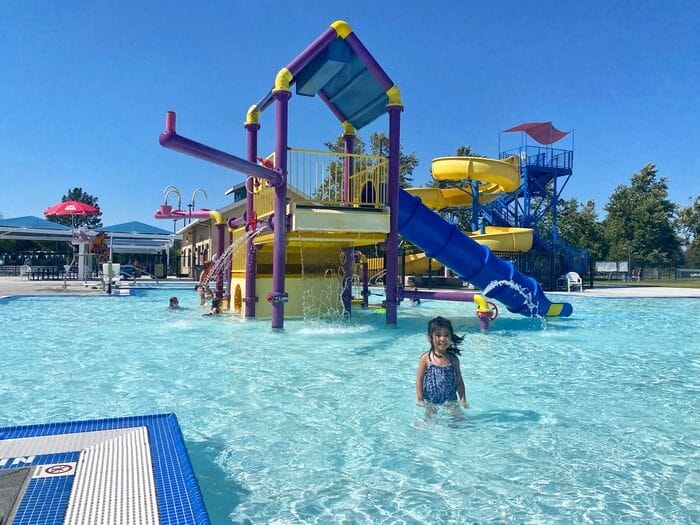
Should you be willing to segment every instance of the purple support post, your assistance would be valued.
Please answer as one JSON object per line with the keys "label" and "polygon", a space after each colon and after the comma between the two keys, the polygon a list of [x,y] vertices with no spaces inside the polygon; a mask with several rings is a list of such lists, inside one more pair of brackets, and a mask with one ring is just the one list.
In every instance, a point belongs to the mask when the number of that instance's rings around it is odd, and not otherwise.
{"label": "purple support post", "polygon": [[[226,294],[225,298],[228,305],[229,311],[231,308],[231,287],[232,271],[233,255],[233,251],[224,270],[226,273]],[[233,232],[229,230],[228,241],[228,246],[231,246],[233,243]]]}
{"label": "purple support post", "polygon": [[385,296],[386,294],[386,324],[397,324],[397,309],[398,305],[397,296],[398,260],[398,204],[400,148],[400,115],[403,106],[393,105],[387,108],[389,115],[389,153],[388,176],[388,205],[390,209],[390,230],[387,236]]}
{"label": "purple support post", "polygon": [[[343,204],[348,205],[351,199],[352,191],[350,180],[353,170],[354,158],[350,156],[344,156],[343,173]],[[354,133],[349,132],[346,128],[346,132],[343,134],[344,144],[344,152],[351,155],[354,151]]]}
{"label": "purple support post", "polygon": [[362,271],[362,305],[364,308],[368,307],[369,296],[370,294],[369,290],[368,263],[364,261],[361,265]]}
{"label": "purple support post", "polygon": [[[216,253],[217,261],[222,257],[224,250],[226,223],[222,222],[216,224],[217,235],[216,238]],[[220,271],[219,274],[216,278],[215,296],[218,298],[223,298],[223,275]]]}
{"label": "purple support post", "polygon": [[479,320],[480,329],[481,333],[488,333],[491,319],[491,315],[490,312],[477,312],[477,316]]}
{"label": "purple support post", "polygon": [[[342,294],[341,293],[343,312],[346,317],[351,315],[352,307],[352,292],[353,264],[354,250],[350,247],[343,248],[343,271]],[[343,205],[349,205],[351,193],[350,182],[350,178],[353,168],[352,157],[344,156],[343,173]],[[353,153],[354,145],[354,134],[347,129],[343,136],[345,153]]]}
{"label": "purple support post", "polygon": [[285,289],[286,228],[287,172],[288,122],[288,103],[291,96],[290,91],[280,90],[274,92],[275,98],[275,133],[276,137],[275,150],[275,168],[282,177],[281,183],[275,186],[273,228],[274,232],[273,247],[273,263],[272,292],[269,299],[272,305],[272,328],[283,329],[284,321],[284,304],[287,300]]}
{"label": "purple support post", "polygon": [[[256,249],[252,237],[248,237],[246,244],[245,269],[245,284],[246,296],[244,299],[245,308],[244,317],[255,317],[255,303],[257,302],[256,289]],[[257,133],[260,127],[259,123],[256,122],[252,123],[246,123],[245,127],[247,134],[247,160],[250,162],[257,162]],[[249,176],[246,180],[246,220],[250,221],[253,216],[254,210],[253,179]],[[246,226],[245,233],[251,233]]]}
{"label": "purple support post", "polygon": [[353,269],[353,257],[354,249],[351,247],[343,248],[343,270],[342,293],[341,297],[342,299],[343,313],[345,317],[349,317],[351,315],[352,307],[352,291]]}

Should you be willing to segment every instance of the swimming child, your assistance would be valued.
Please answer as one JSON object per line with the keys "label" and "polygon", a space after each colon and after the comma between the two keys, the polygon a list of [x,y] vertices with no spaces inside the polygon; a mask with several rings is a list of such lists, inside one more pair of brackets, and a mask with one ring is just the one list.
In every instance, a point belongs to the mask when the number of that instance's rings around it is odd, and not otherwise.
{"label": "swimming child", "polygon": [[169,299],[169,308],[172,309],[178,309],[179,307],[179,301],[177,297],[174,296]]}
{"label": "swimming child", "polygon": [[[408,277],[406,280],[406,289],[412,291],[417,291],[417,289],[416,282],[414,277]],[[421,302],[420,298],[413,298],[410,300],[412,306],[419,306]]]}
{"label": "swimming child", "polygon": [[199,290],[200,300],[200,305],[204,305],[206,301],[212,298],[213,294],[210,288],[209,283],[209,275],[211,271],[213,265],[213,261],[207,261],[202,265],[202,269],[199,280],[198,284],[194,288]]}
{"label": "swimming child", "polygon": [[206,314],[202,314],[205,315],[217,315],[221,313],[221,299],[219,298],[214,298],[212,301],[210,311]]}
{"label": "swimming child", "polygon": [[461,373],[458,356],[461,350],[456,346],[464,340],[455,334],[451,323],[448,319],[438,316],[431,320],[428,324],[428,336],[431,346],[430,350],[422,354],[419,360],[416,378],[416,393],[419,406],[430,405],[450,405],[453,410],[458,411],[457,401],[465,408],[469,408],[469,404],[466,398],[465,387]]}

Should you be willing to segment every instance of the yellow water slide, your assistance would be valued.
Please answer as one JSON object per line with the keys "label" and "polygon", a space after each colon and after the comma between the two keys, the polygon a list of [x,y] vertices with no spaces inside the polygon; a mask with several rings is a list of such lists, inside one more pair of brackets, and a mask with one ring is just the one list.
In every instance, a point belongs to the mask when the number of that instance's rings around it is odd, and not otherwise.
{"label": "yellow water slide", "polygon": [[[449,207],[458,207],[471,206],[473,201],[471,181],[478,181],[478,202],[483,205],[505,194],[512,192],[518,188],[520,181],[519,160],[514,156],[503,160],[475,157],[442,157],[434,159],[432,163],[432,175],[437,181],[452,181],[455,186],[448,188],[413,188],[405,190],[410,194],[419,197],[426,206],[434,210],[439,210]],[[528,252],[532,246],[533,236],[532,229],[508,227],[486,226],[484,234],[478,231],[467,233],[471,238],[495,251],[508,252]],[[406,273],[427,273],[428,261],[424,254],[414,254],[406,258]],[[436,270],[442,266],[434,260],[431,267]]]}

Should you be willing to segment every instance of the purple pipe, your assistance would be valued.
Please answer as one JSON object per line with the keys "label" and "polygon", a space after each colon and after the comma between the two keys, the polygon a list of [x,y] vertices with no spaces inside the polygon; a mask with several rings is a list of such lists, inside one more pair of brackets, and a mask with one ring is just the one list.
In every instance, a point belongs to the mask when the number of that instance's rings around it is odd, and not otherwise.
{"label": "purple pipe", "polygon": [[[483,295],[473,292],[456,292],[434,291],[423,291],[402,289],[399,294],[401,298],[412,299],[427,299],[448,301],[461,302],[474,302],[475,295]],[[483,311],[478,309],[476,314],[479,320],[480,330],[483,333],[487,333],[492,319],[490,311]]]}
{"label": "purple pipe", "polygon": [[389,154],[388,177],[388,205],[390,209],[390,230],[387,236],[386,269],[386,282],[385,286],[386,302],[386,324],[397,324],[397,310],[398,304],[396,290],[398,275],[398,207],[400,132],[400,114],[403,108],[399,106],[389,106],[387,110],[389,114]]}
{"label": "purple pipe", "polygon": [[[225,222],[220,224],[216,224],[217,235],[216,236],[216,255],[218,261],[224,253],[224,249],[226,226]],[[216,278],[215,295],[218,299],[223,297],[223,291],[224,287],[223,282],[224,276],[222,272],[218,272],[218,274]]]}
{"label": "purple pipe", "polygon": [[169,110],[166,114],[166,128],[159,137],[160,144],[165,147],[239,172],[267,180],[275,187],[283,183],[284,178],[282,174],[236,156],[221,151],[178,135],[175,129],[175,112]]}
{"label": "purple pipe", "polygon": [[473,302],[474,296],[477,295],[481,295],[474,292],[456,292],[438,291],[416,290],[411,290],[403,289],[400,293],[401,298],[412,299],[427,299],[448,301],[461,302]]}
{"label": "purple pipe", "polygon": [[282,174],[280,184],[275,187],[273,227],[274,231],[273,246],[273,264],[272,291],[270,299],[272,306],[272,328],[282,329],[284,324],[284,304],[287,299],[285,291],[286,228],[286,207],[287,187],[286,183],[287,163],[288,131],[288,103],[292,93],[288,91],[280,90],[275,92],[276,101],[275,124],[276,137],[275,150],[275,167],[278,173]]}
{"label": "purple pipe", "polygon": [[[256,248],[254,243],[252,237],[248,237],[246,244],[245,269],[245,279],[246,297],[244,298],[245,308],[245,317],[255,317],[255,303],[257,302],[256,289]],[[257,133],[261,126],[257,123],[247,123],[245,127],[247,135],[247,161],[252,162],[257,162]],[[246,188],[247,192],[246,201],[246,218],[249,220],[254,216],[254,207],[253,180],[249,177],[246,181]]]}
{"label": "purple pipe", "polygon": [[326,105],[341,123],[346,121],[347,117],[340,112],[340,111],[329,99],[321,90],[317,94],[319,97]]}
{"label": "purple pipe", "polygon": [[230,218],[227,222],[227,226],[232,230],[234,230],[243,226],[246,224],[246,219],[245,215],[240,217],[234,217]]}
{"label": "purple pipe", "polygon": [[359,39],[354,32],[348,35],[345,39],[345,41],[356,54],[361,61],[379,82],[385,91],[391,88],[394,84],[385,72]]}
{"label": "purple pipe", "polygon": [[172,219],[176,220],[187,219],[207,219],[211,218],[210,210],[205,209],[199,210],[172,210],[169,205],[162,205],[159,210],[157,210],[154,216],[157,219]]}
{"label": "purple pipe", "polygon": [[295,77],[300,70],[307,65],[323,51],[337,36],[335,29],[331,27],[325,31],[314,41],[308,46],[285,68],[290,71],[294,77]]}

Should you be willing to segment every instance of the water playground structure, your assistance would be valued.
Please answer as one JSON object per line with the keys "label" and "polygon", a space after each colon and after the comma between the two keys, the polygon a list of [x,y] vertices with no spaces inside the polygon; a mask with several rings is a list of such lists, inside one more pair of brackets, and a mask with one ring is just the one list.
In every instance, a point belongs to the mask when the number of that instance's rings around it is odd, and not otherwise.
{"label": "water playground structure", "polygon": [[[452,156],[433,160],[433,177],[469,188],[421,188],[405,191],[399,187],[400,120],[403,107],[400,91],[346,22],[335,22],[275,76],[273,88],[247,111],[245,123],[247,151],[244,159],[177,134],[175,112],[168,111],[160,145],[244,174],[247,194],[245,214],[225,221],[217,211],[173,209],[166,201],[154,215],[161,219],[211,218],[216,226],[215,295],[228,298],[230,308],[246,317],[271,317],[272,328],[283,328],[285,315],[301,316],[318,306],[313,298],[334,296],[345,314],[351,314],[353,274],[359,269],[363,282],[362,303],[367,304],[368,291],[366,269],[357,248],[382,244],[387,248],[384,280],[386,324],[396,325],[398,304],[404,299],[424,298],[475,302],[483,329],[494,316],[493,300],[505,305],[509,311],[527,316],[570,316],[571,304],[550,302],[537,280],[519,272],[512,263],[498,258],[487,245],[505,243],[514,251],[526,251],[532,245],[533,231],[526,223],[518,227],[499,227],[498,208],[486,207],[499,201],[501,210],[520,205],[514,197],[521,188],[521,157],[510,155],[502,159]],[[288,107],[294,85],[297,95],[321,98],[343,127],[344,154],[290,148],[288,142]],[[408,290],[399,283],[399,241],[402,236],[432,258],[450,269],[462,280],[473,284],[482,293]],[[388,113],[389,152],[386,157],[354,154],[355,132]],[[434,211],[457,204],[473,206],[473,217],[486,216],[491,224],[474,233],[477,241]],[[261,113],[274,107],[274,152],[263,159],[257,148]],[[230,244],[224,248],[228,231]]]}

